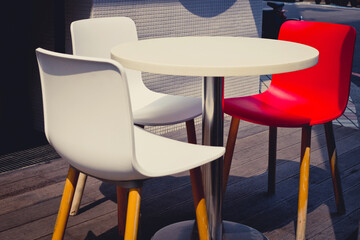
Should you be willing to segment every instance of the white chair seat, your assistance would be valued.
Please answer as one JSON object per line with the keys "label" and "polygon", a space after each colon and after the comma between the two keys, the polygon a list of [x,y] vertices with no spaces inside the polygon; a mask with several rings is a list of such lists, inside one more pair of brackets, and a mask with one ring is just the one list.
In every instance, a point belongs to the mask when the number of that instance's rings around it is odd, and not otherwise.
{"label": "white chair seat", "polygon": [[[132,99],[133,107],[133,114],[134,122],[141,125],[148,126],[166,125],[179,123],[187,121],[201,115],[202,111],[202,101],[200,98],[196,98],[180,96],[170,95],[152,92],[148,96],[140,98],[136,96]],[[141,103],[137,103],[137,101],[141,101]]]}
{"label": "white chair seat", "polygon": [[135,149],[136,161],[136,165],[137,170],[146,176],[151,177],[156,177],[174,174],[197,167],[209,162],[212,159],[221,157],[224,153],[224,147],[218,147],[190,144],[162,137],[148,132],[135,126],[134,131],[135,145],[137,146]]}
{"label": "white chair seat", "polygon": [[[141,128],[134,126],[134,132],[135,158],[133,161],[133,170],[128,169],[118,163],[124,159],[114,157],[117,151],[109,152],[110,154],[102,156],[100,165],[97,157],[93,158],[89,156],[85,158],[89,161],[83,162],[76,162],[71,159],[66,159],[73,167],[94,177],[101,179],[118,182],[144,179],[152,177],[159,177],[173,174],[189,170],[207,163],[213,159],[221,157],[225,151],[223,147],[218,147],[190,144],[167,138],[148,132]],[[109,149],[116,149],[116,146],[110,146]]]}

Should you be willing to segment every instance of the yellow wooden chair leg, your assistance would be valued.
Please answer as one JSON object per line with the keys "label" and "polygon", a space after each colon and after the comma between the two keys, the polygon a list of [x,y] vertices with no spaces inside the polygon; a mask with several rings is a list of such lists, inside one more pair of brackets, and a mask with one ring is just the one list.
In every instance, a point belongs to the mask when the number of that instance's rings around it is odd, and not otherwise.
{"label": "yellow wooden chair leg", "polygon": [[70,166],[68,173],[60,205],[54,230],[54,231],[52,239],[55,240],[62,240],[63,238],[69,214],[70,207],[73,199],[74,191],[78,178],[79,172],[73,168],[71,167]]}
{"label": "yellow wooden chair leg", "polygon": [[331,173],[332,179],[335,198],[337,210],[338,214],[343,214],[346,212],[345,205],[342,188],[341,182],[340,175],[337,162],[337,154],[335,140],[332,123],[331,121],[329,122],[324,124],[327,144],[328,153],[330,164]]}
{"label": "yellow wooden chair leg", "polygon": [[201,168],[199,167],[194,169],[190,170],[190,175],[191,179],[194,204],[196,216],[196,220],[198,229],[199,237],[200,240],[206,240],[210,239],[207,212],[202,181],[202,177]]}
{"label": "yellow wooden chair leg", "polygon": [[274,194],[275,192],[276,178],[276,161],[277,141],[277,128],[275,127],[269,127],[269,146],[268,153],[269,151],[268,160],[268,193],[270,194]]}
{"label": "yellow wooden chair leg", "polygon": [[[197,226],[198,226],[199,238],[201,240],[205,240],[210,239],[209,236],[207,212],[202,181],[202,175],[201,168],[199,167],[194,169],[190,170],[190,175],[191,179],[193,196],[195,209]],[[195,144],[197,143],[195,127],[194,121],[193,119],[186,122],[187,135],[189,143]]]}
{"label": "yellow wooden chair leg", "polygon": [[239,126],[240,120],[240,119],[233,117],[232,118],[229,133],[226,146],[226,151],[224,156],[223,173],[223,193],[225,194],[226,189],[232,161],[235,145]]}
{"label": "yellow wooden chair leg", "polygon": [[71,206],[70,215],[73,216],[77,215],[77,213],[78,213],[85,186],[86,181],[87,179],[87,175],[83,173],[80,173],[78,179],[76,186],[75,193],[73,199],[72,205]]}
{"label": "yellow wooden chair leg", "polygon": [[307,127],[303,127],[302,131],[301,154],[300,170],[299,189],[298,210],[297,227],[296,236],[296,240],[305,240],[306,220],[307,211],[308,197],[309,176],[310,158],[310,154],[311,132],[311,127],[309,126]]}
{"label": "yellow wooden chair leg", "polygon": [[140,194],[141,189],[139,188],[134,188],[129,190],[129,197],[128,204],[126,221],[125,234],[124,240],[133,240],[137,239],[137,235],[138,227],[140,212],[140,203],[141,199]]}
{"label": "yellow wooden chair leg", "polygon": [[127,198],[128,189],[117,186],[117,200],[118,218],[118,233],[119,237],[124,237],[125,233],[126,216],[127,204],[128,196]]}

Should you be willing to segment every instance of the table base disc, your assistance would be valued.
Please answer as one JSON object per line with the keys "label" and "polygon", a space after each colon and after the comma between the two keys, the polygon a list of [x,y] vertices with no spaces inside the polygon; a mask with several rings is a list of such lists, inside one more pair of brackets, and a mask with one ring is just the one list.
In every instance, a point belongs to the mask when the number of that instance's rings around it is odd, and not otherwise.
{"label": "table base disc", "polygon": [[[161,229],[157,232],[155,234],[152,238],[152,240],[194,240],[198,239],[197,229],[195,227],[196,231],[193,231],[194,225],[194,220],[188,220],[190,221],[185,221],[172,224],[165,227]],[[223,236],[222,240],[237,240],[241,239],[248,240],[268,240],[264,235],[255,229],[235,222],[223,221]]]}

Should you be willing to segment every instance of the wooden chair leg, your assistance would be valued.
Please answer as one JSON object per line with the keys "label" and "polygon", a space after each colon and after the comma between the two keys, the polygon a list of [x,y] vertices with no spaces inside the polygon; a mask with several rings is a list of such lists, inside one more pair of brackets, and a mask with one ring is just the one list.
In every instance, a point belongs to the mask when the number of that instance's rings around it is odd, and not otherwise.
{"label": "wooden chair leg", "polygon": [[140,203],[141,199],[140,195],[141,189],[139,188],[133,188],[129,190],[129,199],[128,204],[126,221],[125,234],[124,240],[136,240],[137,238],[137,234],[139,221],[140,211]]}
{"label": "wooden chair leg", "polygon": [[195,127],[194,119],[192,119],[187,121],[186,122],[186,127],[187,133],[188,143],[197,144],[196,132]]}
{"label": "wooden chair leg", "polygon": [[118,220],[118,234],[120,238],[123,238],[125,234],[126,215],[128,198],[127,193],[128,195],[128,189],[117,186],[117,200]]}
{"label": "wooden chair leg", "polygon": [[73,199],[72,205],[71,206],[70,215],[73,216],[77,215],[80,205],[84,190],[86,181],[87,179],[87,175],[83,173],[80,173],[78,179],[76,186],[75,193]]}
{"label": "wooden chair leg", "polygon": [[[128,189],[117,186],[117,205],[118,225],[118,235],[122,240],[122,238],[127,239],[136,239],[137,233],[137,226],[139,225],[136,225],[136,233],[135,237],[132,235],[125,238],[124,237],[126,233],[127,214],[128,208]],[[137,126],[144,129],[145,127],[144,125],[136,124],[135,125]],[[139,195],[140,197],[140,192]]]}
{"label": "wooden chair leg", "polygon": [[229,175],[233,156],[236,141],[240,120],[240,119],[233,117],[232,118],[228,136],[224,158],[223,173],[223,193],[225,194]]}
{"label": "wooden chair leg", "polygon": [[[198,226],[199,238],[201,240],[208,240],[210,236],[208,226],[208,222],[206,205],[202,180],[202,175],[201,168],[197,166],[197,168],[190,170],[190,176],[192,185],[192,189],[195,209],[197,226]],[[189,143],[195,144],[197,143],[194,119],[193,119],[186,122],[187,135]]]}
{"label": "wooden chair leg", "polygon": [[210,239],[207,212],[205,199],[204,194],[202,179],[202,175],[201,168],[199,167],[194,169],[190,170],[190,175],[191,179],[194,204],[196,216],[196,222],[198,227],[199,239],[200,240],[206,240]]}
{"label": "wooden chair leg", "polygon": [[335,198],[337,210],[338,214],[344,214],[346,210],[345,207],[344,199],[343,194],[341,183],[340,175],[337,162],[337,154],[335,140],[333,128],[332,121],[329,122],[324,124],[326,138],[327,144],[328,153],[330,164],[331,173]]}
{"label": "wooden chair leg", "polygon": [[307,126],[302,128],[301,154],[300,165],[299,191],[298,204],[298,214],[297,223],[296,240],[305,240],[306,220],[307,211],[308,197],[309,175],[310,159],[310,155],[311,133],[311,126]]}
{"label": "wooden chair leg", "polygon": [[70,207],[72,202],[76,185],[78,179],[79,173],[78,171],[71,167],[70,166],[66,180],[64,189],[60,205],[57,217],[53,234],[52,240],[62,240],[64,235],[65,230],[68,219]]}
{"label": "wooden chair leg", "polygon": [[268,160],[268,192],[269,194],[273,194],[275,193],[276,175],[276,161],[277,141],[277,128],[275,127],[269,127],[269,146],[268,153],[269,151]]}

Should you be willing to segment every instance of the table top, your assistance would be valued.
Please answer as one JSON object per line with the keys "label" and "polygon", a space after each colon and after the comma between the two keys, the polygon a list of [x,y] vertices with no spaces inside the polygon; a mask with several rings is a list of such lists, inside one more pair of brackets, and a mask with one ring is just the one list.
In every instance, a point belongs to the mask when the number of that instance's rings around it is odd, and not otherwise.
{"label": "table top", "polygon": [[317,64],[319,52],[314,48],[301,44],[291,42],[276,40],[259,38],[239,37],[179,37],[177,38],[157,38],[124,43],[114,47],[111,51],[111,57],[115,60],[121,63],[124,67],[145,72],[171,75],[194,76],[239,76],[262,75],[294,71],[304,69]]}

